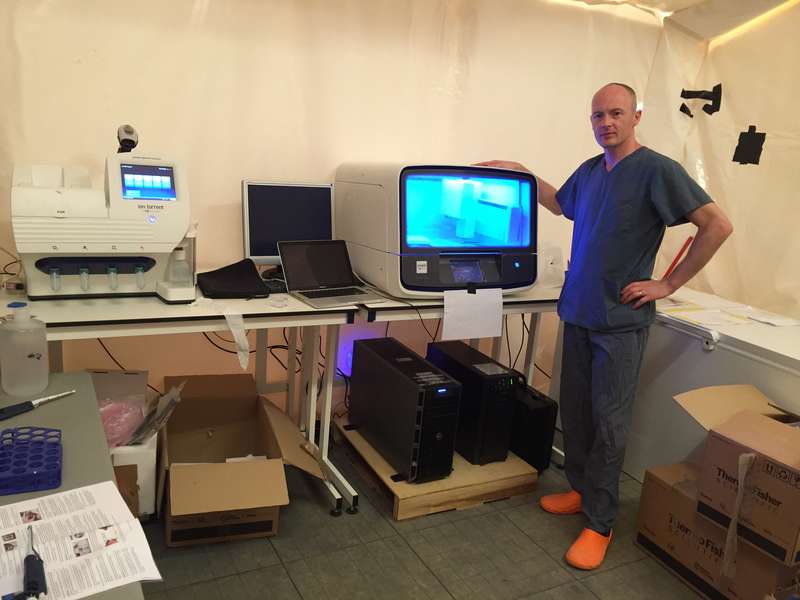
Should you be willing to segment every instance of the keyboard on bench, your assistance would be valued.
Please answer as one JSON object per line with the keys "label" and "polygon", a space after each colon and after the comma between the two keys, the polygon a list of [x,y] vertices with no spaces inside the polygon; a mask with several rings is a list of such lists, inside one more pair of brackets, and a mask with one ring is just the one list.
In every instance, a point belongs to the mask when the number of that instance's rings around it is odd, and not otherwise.
{"label": "keyboard on bench", "polygon": [[300,292],[301,294],[309,298],[320,298],[333,297],[357,295],[364,294],[365,292],[358,288],[339,288],[341,289],[336,289]]}

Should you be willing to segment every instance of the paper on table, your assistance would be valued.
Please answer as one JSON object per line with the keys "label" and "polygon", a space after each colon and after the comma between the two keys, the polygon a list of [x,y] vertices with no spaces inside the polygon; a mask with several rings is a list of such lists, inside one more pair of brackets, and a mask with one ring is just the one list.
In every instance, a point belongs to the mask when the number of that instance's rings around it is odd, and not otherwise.
{"label": "paper on table", "polygon": [[139,521],[133,517],[113,483],[109,481],[64,492],[48,495],[0,507],[0,534],[3,546],[0,556],[0,596],[21,592],[23,583],[23,560],[30,553],[28,525],[32,525],[34,546],[43,559],[50,600],[74,600],[137,581],[161,579]]}
{"label": "paper on table", "polygon": [[493,337],[499,337],[502,332],[502,290],[498,288],[491,289],[477,289],[474,294],[463,290],[452,290],[444,292],[444,319],[442,340],[456,340],[472,338]]}
{"label": "paper on table", "polygon": [[739,316],[723,310],[715,309],[688,309],[680,311],[669,311],[670,315],[683,320],[704,326],[714,326],[739,325],[748,323],[747,318]]}
{"label": "paper on table", "polygon": [[748,318],[755,321],[777,327],[800,326],[800,320],[786,316],[748,307],[748,310],[744,312]]}

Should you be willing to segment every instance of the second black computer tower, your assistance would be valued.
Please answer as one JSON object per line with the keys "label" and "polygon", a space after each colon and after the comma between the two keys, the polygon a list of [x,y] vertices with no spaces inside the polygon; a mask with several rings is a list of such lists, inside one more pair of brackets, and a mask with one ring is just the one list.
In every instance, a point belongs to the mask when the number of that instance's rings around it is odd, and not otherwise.
{"label": "second black computer tower", "polygon": [[520,386],[516,393],[516,404],[510,448],[512,452],[534,467],[539,472],[546,470],[550,464],[558,407],[556,402],[532,387]]}
{"label": "second black computer tower", "polygon": [[354,344],[349,408],[349,422],[397,472],[398,477],[411,482],[425,482],[446,477],[451,473],[461,390],[461,385],[451,377],[393,338],[356,340]]}
{"label": "second black computer tower", "polygon": [[507,457],[516,400],[515,391],[520,384],[520,375],[461,341],[446,341],[428,344],[427,359],[447,373],[462,384],[462,391],[456,447],[457,452],[471,463],[481,465],[497,461],[504,461]]}

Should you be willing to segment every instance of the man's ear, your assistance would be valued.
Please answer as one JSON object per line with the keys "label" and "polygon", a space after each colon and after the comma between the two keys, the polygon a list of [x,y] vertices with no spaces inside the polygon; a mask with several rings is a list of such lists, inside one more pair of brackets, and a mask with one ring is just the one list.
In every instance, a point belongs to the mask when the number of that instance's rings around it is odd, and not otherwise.
{"label": "man's ear", "polygon": [[642,111],[640,110],[636,110],[635,112],[634,121],[634,125],[636,125],[640,122],[642,114]]}

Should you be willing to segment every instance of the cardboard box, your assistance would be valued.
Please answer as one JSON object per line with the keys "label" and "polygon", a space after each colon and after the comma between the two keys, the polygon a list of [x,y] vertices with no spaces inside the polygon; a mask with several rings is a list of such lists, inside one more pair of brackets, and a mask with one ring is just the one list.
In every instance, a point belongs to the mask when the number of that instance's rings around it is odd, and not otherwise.
{"label": "cardboard box", "polygon": [[133,516],[139,515],[139,503],[137,479],[137,465],[114,466],[115,477],[117,486],[120,493]]}
{"label": "cardboard box", "polygon": [[[155,512],[157,457],[157,435],[153,436],[141,445],[121,446],[109,449],[113,466],[136,465],[137,469],[138,511],[135,516],[152,516]],[[91,370],[87,370],[91,375],[98,402],[108,399],[140,402],[144,410],[146,405],[148,376],[147,371]]]}
{"label": "cardboard box", "polygon": [[[279,409],[258,396],[253,378],[250,374],[165,377],[165,387],[170,388],[186,380],[180,402],[168,422],[162,437],[162,466],[160,474],[159,501],[166,494],[168,507],[165,516],[167,546],[176,546],[269,536],[277,534],[280,508],[289,503],[283,464],[290,464],[322,479],[322,474],[316,460],[303,449],[305,439],[294,424]],[[225,462],[250,455],[264,458],[239,462]]]}
{"label": "cardboard box", "polygon": [[726,534],[725,530],[697,513],[697,481],[700,473],[697,467],[684,463],[648,469],[643,486],[637,524],[637,544],[707,598],[737,600],[763,600],[769,593],[774,593],[777,600],[788,598],[792,584],[800,569],[786,567],[745,544],[739,544],[736,560],[736,576],[728,579],[721,574]]}
{"label": "cardboard box", "polygon": [[752,385],[705,388],[675,397],[683,407],[710,431],[706,442],[698,488],[698,512],[723,527],[728,527],[735,512],[739,480],[739,456],[755,452],[755,461],[748,473],[738,524],[739,538],[787,565],[800,564],[800,429],[781,421],[797,421],[796,417],[781,412]]}
{"label": "cardboard box", "polygon": [[800,430],[762,415],[748,412],[741,412],[711,431],[708,439],[700,481],[698,511],[722,526],[727,527],[735,513],[739,481],[738,464],[740,455],[755,452],[756,458],[745,480],[745,491],[739,516],[738,531],[741,538],[778,560],[788,565],[800,564]]}

